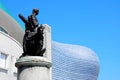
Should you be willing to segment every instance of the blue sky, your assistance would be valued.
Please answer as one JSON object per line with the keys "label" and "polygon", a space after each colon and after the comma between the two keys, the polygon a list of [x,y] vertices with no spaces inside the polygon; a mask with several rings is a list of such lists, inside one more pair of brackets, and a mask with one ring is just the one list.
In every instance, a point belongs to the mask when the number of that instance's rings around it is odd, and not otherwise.
{"label": "blue sky", "polygon": [[0,0],[0,1],[9,14],[13,16],[23,27],[24,29],[24,25],[22,21],[18,18],[18,14],[20,13],[24,15],[26,17],[31,14],[33,8],[37,8],[36,7],[40,9],[40,12],[38,16],[37,15],[40,24],[47,24],[51,26],[52,30],[52,40],[55,41],[65,43],[80,45],[86,46],[90,48],[94,51],[95,51],[98,56],[100,60],[100,70],[99,79],[97,80],[119,80],[120,74],[120,26],[120,1],[118,0],[57,0],[28,0],[8,0],[10,1],[4,0]]}

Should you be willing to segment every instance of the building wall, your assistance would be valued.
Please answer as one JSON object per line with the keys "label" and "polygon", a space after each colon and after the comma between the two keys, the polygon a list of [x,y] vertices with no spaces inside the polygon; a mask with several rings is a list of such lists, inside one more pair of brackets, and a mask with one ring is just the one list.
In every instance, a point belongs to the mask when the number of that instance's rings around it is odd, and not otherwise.
{"label": "building wall", "polygon": [[16,80],[17,78],[17,70],[15,66],[15,63],[16,61],[23,52],[22,48],[21,44],[22,46],[22,40],[24,32],[23,31],[18,23],[10,16],[0,8],[0,80]]}
{"label": "building wall", "polygon": [[16,80],[17,70],[15,67],[15,62],[21,54],[22,53],[23,53],[22,47],[18,41],[17,41],[13,38],[7,34],[4,33],[0,31],[0,80],[10,80],[8,79],[12,80]]}

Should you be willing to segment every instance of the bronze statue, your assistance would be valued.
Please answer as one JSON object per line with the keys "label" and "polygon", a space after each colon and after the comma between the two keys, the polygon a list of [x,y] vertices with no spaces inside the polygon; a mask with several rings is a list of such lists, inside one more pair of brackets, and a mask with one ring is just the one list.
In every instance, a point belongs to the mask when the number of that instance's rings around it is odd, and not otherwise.
{"label": "bronze statue", "polygon": [[32,13],[29,17],[28,15],[28,19],[27,19],[20,14],[19,15],[20,19],[25,23],[25,27],[26,29],[25,30],[25,34],[23,40],[23,48],[24,54],[23,52],[22,56],[43,56],[44,52],[45,52],[45,48],[43,48],[44,41],[43,43],[44,39],[44,35],[43,37],[44,31],[43,33],[44,28],[41,23],[41,25],[40,26],[36,17],[38,15],[39,11],[39,10],[35,8],[36,9],[33,9]]}

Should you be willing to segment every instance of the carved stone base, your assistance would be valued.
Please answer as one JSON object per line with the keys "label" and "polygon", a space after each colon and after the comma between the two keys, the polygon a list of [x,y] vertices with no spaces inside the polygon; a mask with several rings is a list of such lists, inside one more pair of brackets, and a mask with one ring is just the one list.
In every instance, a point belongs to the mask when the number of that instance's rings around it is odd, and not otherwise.
{"label": "carved stone base", "polygon": [[24,56],[26,57],[21,57],[16,63],[15,65],[18,69],[18,78],[17,76],[18,79],[16,80],[51,80],[50,73],[50,68],[52,65],[53,64],[49,61],[48,60],[48,59],[44,57],[34,56]]}

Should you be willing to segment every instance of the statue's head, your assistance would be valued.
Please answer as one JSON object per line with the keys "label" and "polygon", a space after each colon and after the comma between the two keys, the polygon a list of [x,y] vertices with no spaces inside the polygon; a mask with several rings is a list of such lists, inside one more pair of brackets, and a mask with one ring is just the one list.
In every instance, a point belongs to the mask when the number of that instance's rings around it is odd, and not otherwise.
{"label": "statue's head", "polygon": [[38,15],[39,11],[39,10],[40,9],[34,8],[32,12],[33,13],[35,13],[35,15]]}

